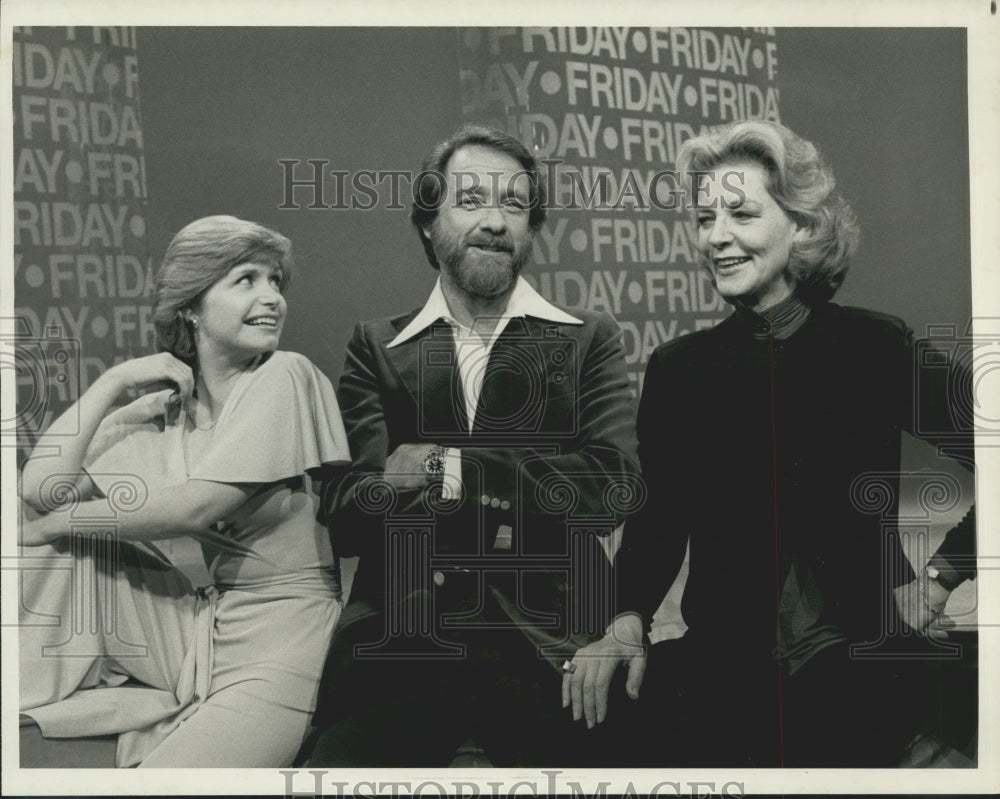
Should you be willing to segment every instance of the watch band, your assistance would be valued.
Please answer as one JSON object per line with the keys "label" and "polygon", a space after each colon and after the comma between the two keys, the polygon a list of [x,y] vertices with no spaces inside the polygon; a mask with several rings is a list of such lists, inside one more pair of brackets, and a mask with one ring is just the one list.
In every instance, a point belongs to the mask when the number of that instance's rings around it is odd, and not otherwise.
{"label": "watch band", "polygon": [[949,592],[953,591],[958,586],[946,578],[944,573],[937,567],[929,563],[924,568],[923,575],[926,579],[935,582]]}

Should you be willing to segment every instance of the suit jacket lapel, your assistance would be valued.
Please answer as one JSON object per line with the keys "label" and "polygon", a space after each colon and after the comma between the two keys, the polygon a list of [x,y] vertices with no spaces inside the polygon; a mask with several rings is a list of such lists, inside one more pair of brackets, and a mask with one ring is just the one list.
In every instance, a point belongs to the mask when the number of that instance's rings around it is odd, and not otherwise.
{"label": "suit jacket lapel", "polygon": [[417,439],[436,441],[467,433],[468,428],[460,377],[458,371],[453,336],[450,326],[444,322],[437,322],[421,334],[395,347],[386,349],[387,357],[415,405],[417,416]]}
{"label": "suit jacket lapel", "polygon": [[[559,335],[558,325],[529,317],[511,319],[497,340],[491,352],[476,412],[474,434],[537,432],[545,411],[545,397],[570,388],[575,359],[570,342]],[[452,330],[446,322],[439,321],[412,339],[385,351],[390,363],[412,400],[418,440],[461,446],[469,431]],[[408,323],[409,318],[403,318],[396,324],[399,330]]]}
{"label": "suit jacket lapel", "polygon": [[544,354],[550,346],[544,336],[545,323],[535,319],[513,318],[496,341],[490,356],[476,412],[474,432],[507,432],[535,430],[544,411],[542,400],[546,395],[548,380]]}

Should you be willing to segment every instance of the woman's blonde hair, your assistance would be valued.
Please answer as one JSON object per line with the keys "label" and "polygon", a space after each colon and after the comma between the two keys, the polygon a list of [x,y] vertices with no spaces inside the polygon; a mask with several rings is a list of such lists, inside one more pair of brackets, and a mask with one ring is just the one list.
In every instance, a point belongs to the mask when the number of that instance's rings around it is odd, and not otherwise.
{"label": "woman's blonde hair", "polygon": [[707,133],[684,142],[678,154],[677,167],[684,177],[684,185],[690,185],[691,173],[711,171],[726,162],[749,161],[760,164],[768,174],[768,189],[773,199],[806,233],[793,244],[788,269],[796,283],[796,292],[805,302],[821,302],[831,298],[843,282],[860,238],[860,233],[854,214],[847,202],[835,192],[835,178],[815,146],[780,124],[761,121],[744,121],[714,128]]}

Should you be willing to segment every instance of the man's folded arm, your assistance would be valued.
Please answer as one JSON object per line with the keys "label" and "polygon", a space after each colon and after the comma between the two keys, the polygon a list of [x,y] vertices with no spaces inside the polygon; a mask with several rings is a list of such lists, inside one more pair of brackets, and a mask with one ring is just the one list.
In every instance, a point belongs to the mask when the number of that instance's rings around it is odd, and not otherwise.
{"label": "man's folded arm", "polygon": [[[621,331],[611,316],[603,315],[598,322],[588,350],[581,364],[574,406],[577,414],[574,435],[552,442],[551,448],[462,447],[461,452],[463,477],[477,472],[483,495],[509,504],[511,511],[523,515],[550,514],[566,500],[565,492],[571,492],[573,513],[582,516],[622,518],[630,503],[629,493],[636,490],[639,474],[635,432],[635,406],[630,390]],[[473,501],[481,501],[481,497],[469,497]]]}

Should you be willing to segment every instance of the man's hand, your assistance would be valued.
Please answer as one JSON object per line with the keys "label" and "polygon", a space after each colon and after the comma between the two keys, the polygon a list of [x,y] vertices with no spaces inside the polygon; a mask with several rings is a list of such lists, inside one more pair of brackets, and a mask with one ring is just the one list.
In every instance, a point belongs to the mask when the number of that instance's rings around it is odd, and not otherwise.
{"label": "man's hand", "polygon": [[434,444],[402,444],[386,459],[384,478],[391,486],[400,489],[414,489],[426,486],[428,482],[424,467],[424,460],[434,447]]}
{"label": "man's hand", "polygon": [[576,671],[564,672],[562,684],[562,706],[567,709],[571,704],[574,722],[585,716],[588,728],[603,722],[606,716],[609,689],[612,678],[619,665],[626,664],[628,671],[625,689],[630,698],[637,700],[645,669],[646,658],[642,640],[642,619],[637,615],[631,614],[620,617],[613,622],[604,638],[578,650],[571,661]]}
{"label": "man's hand", "polygon": [[[910,628],[919,633],[924,632],[934,638],[947,638],[947,633],[944,628],[950,626],[948,617],[943,614],[950,592],[934,580],[927,579],[922,573],[914,580],[893,590],[898,612],[901,618]],[[921,580],[925,585],[921,589]]]}

